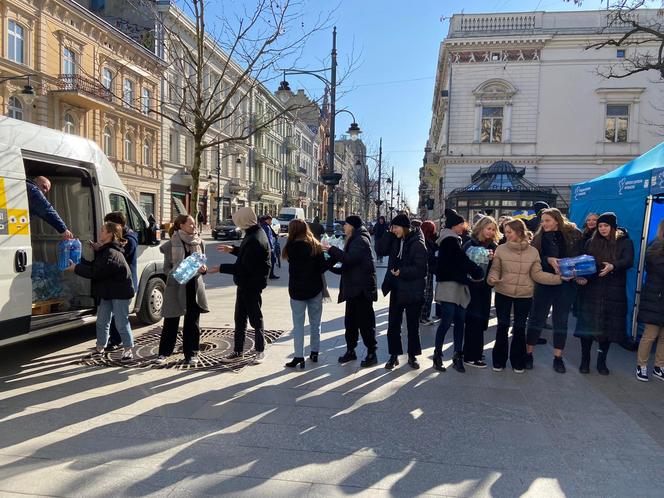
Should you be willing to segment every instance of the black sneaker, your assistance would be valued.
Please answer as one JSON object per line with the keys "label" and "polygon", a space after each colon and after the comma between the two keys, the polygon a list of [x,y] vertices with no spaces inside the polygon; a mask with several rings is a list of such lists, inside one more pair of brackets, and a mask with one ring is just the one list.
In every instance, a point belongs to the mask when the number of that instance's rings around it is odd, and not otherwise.
{"label": "black sneaker", "polygon": [[105,350],[93,349],[89,354],[85,356],[85,359],[91,359],[95,360],[102,359],[105,355]]}
{"label": "black sneaker", "polygon": [[233,363],[243,359],[244,355],[243,352],[239,352],[235,351],[219,360],[223,363]]}
{"label": "black sneaker", "polygon": [[391,355],[388,361],[385,365],[385,369],[392,370],[395,366],[399,365],[398,355]]}
{"label": "black sneaker", "polygon": [[564,374],[566,371],[565,365],[562,357],[555,357],[554,355],[553,366],[554,370],[558,373]]}
{"label": "black sneaker", "polygon": [[533,354],[531,353],[527,353],[525,359],[524,368],[527,370],[532,370],[534,367],[534,361]]}
{"label": "black sneaker", "polygon": [[482,368],[482,369],[487,367],[487,364],[483,361],[479,360],[475,361],[469,361],[465,360],[463,361],[464,365],[475,368]]}
{"label": "black sneaker", "polygon": [[653,372],[653,376],[658,379],[660,380],[664,380],[664,369],[663,371],[661,367],[654,367]]}
{"label": "black sneaker", "polygon": [[649,379],[647,371],[647,366],[637,366],[636,371],[636,376],[639,381],[649,382]]}
{"label": "black sneaker", "polygon": [[455,353],[453,357],[453,367],[456,371],[460,373],[464,373],[465,371],[463,359],[463,355],[458,353]]}
{"label": "black sneaker", "polygon": [[356,353],[352,350],[347,350],[346,353],[338,358],[338,362],[343,364],[352,361],[357,360],[357,358]]}
{"label": "black sneaker", "polygon": [[436,352],[434,352],[433,361],[433,368],[438,371],[440,372],[444,372],[447,370],[446,369],[443,365],[443,358],[442,353]]}
{"label": "black sneaker", "polygon": [[378,364],[377,357],[374,351],[373,353],[368,353],[364,360],[361,361],[361,367],[369,367]]}
{"label": "black sneaker", "polygon": [[119,350],[121,345],[119,344],[109,344],[105,347],[104,351],[108,353],[113,352]]}

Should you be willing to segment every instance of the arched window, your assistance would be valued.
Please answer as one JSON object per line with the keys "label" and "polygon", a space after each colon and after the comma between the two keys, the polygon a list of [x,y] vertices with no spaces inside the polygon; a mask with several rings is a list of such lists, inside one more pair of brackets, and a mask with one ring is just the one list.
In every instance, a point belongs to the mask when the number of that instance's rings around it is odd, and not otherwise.
{"label": "arched window", "polygon": [[11,96],[8,100],[8,111],[7,115],[12,118],[16,119],[23,120],[23,106],[21,102],[17,97]]}
{"label": "arched window", "polygon": [[113,134],[111,129],[109,126],[105,126],[103,133],[103,145],[104,153],[108,156],[113,156]]}
{"label": "arched window", "polygon": [[484,82],[473,91],[475,98],[475,118],[474,143],[511,143],[511,135],[512,97],[517,93],[517,89],[508,81],[500,79],[491,79]]}
{"label": "arched window", "polygon": [[127,132],[124,139],[124,157],[125,161],[131,161],[131,162],[135,161],[135,146],[133,137],[131,133]]}
{"label": "arched window", "polygon": [[64,114],[64,124],[63,131],[67,133],[73,134],[77,134],[77,126],[75,118],[69,113]]}
{"label": "arched window", "polygon": [[151,141],[148,137],[143,142],[143,164],[147,166],[152,166],[152,146]]}

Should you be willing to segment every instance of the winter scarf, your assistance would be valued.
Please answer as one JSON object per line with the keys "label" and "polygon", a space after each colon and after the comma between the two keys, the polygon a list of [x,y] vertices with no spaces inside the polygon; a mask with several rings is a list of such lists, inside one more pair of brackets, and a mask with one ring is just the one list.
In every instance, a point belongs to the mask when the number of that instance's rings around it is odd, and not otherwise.
{"label": "winter scarf", "polygon": [[185,257],[186,252],[190,253],[197,252],[202,253],[202,242],[200,238],[197,234],[190,235],[181,230],[177,230],[173,235],[171,239],[171,255],[173,267],[176,268]]}

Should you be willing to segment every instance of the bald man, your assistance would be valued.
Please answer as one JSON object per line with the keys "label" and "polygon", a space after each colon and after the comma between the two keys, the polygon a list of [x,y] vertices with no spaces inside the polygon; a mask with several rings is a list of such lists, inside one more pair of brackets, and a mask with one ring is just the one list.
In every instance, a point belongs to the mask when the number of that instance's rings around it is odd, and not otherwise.
{"label": "bald man", "polygon": [[49,179],[43,176],[38,176],[32,179],[28,179],[26,183],[29,207],[30,214],[38,217],[44,220],[66,239],[72,239],[73,235],[46,197],[51,188],[51,183]]}

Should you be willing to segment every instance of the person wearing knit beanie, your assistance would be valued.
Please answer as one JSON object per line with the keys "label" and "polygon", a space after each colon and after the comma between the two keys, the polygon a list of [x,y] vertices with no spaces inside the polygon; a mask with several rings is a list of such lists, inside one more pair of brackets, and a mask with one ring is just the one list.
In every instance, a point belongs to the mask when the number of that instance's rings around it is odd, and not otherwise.
{"label": "person wearing knit beanie", "polygon": [[411,223],[407,215],[403,214],[399,214],[392,219],[391,224],[393,226],[397,226],[410,229],[411,225]]}
{"label": "person wearing knit beanie", "polygon": [[465,219],[460,215],[453,209],[445,209],[445,222],[444,227],[450,229],[460,224],[465,223]]}
{"label": "person wearing knit beanie", "polygon": [[614,230],[617,229],[617,216],[612,212],[607,212],[602,214],[601,214],[597,220],[597,225],[603,223],[607,224],[613,228]]}
{"label": "person wearing knit beanie", "polygon": [[351,215],[346,218],[345,221],[347,223],[355,229],[359,229],[363,225],[363,221],[362,220],[359,216],[355,215]]}

